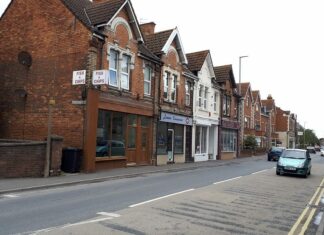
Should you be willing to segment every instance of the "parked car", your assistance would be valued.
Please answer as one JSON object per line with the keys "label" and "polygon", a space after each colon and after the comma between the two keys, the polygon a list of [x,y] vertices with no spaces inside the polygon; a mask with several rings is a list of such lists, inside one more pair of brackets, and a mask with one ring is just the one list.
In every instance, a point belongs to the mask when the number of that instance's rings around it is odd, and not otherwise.
{"label": "parked car", "polygon": [[316,152],[315,147],[311,146],[307,146],[307,148],[306,148],[309,153],[315,153],[316,155]]}
{"label": "parked car", "polygon": [[312,167],[310,155],[309,151],[298,149],[287,149],[285,150],[284,150],[279,159],[277,163],[276,172],[277,175],[290,174],[296,175],[300,175],[306,178],[307,176],[311,174],[311,167]]}
{"label": "parked car", "polygon": [[269,151],[268,152],[268,161],[272,161],[273,160],[277,161],[285,148],[286,147],[273,147],[275,146],[271,147]]}
{"label": "parked car", "polygon": [[320,151],[320,155],[323,156],[324,156],[324,149],[323,147]]}

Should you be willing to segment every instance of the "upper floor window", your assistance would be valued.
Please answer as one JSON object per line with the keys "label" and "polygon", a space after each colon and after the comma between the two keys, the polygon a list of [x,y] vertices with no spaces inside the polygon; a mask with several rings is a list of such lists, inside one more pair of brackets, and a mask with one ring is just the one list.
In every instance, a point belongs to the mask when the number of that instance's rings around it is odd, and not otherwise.
{"label": "upper floor window", "polygon": [[113,49],[110,49],[109,58],[109,85],[112,86],[123,89],[129,90],[130,72],[130,70],[131,56],[126,54],[122,54],[118,51]]}
{"label": "upper floor window", "polygon": [[203,100],[202,102],[203,96],[203,88],[204,88],[201,84],[199,87],[199,91],[198,106],[201,107],[202,107],[202,106]]}
{"label": "upper floor window", "polygon": [[144,71],[144,94],[147,95],[151,95],[151,85],[152,71],[151,67],[147,66],[145,66]]}
{"label": "upper floor window", "polygon": [[185,90],[186,94],[184,95],[186,95],[185,100],[185,104],[186,106],[190,106],[190,98],[191,86],[190,82],[187,81],[185,86]]}
{"label": "upper floor window", "polygon": [[256,104],[256,111],[259,111],[259,106],[260,105]]}
{"label": "upper floor window", "polygon": [[231,97],[227,95],[224,95],[223,102],[223,115],[226,116],[230,116],[231,104]]}
{"label": "upper floor window", "polygon": [[208,94],[208,89],[206,86],[204,90],[205,91],[204,94],[204,108],[206,111],[207,107],[207,103],[208,99],[207,100]]}
{"label": "upper floor window", "polygon": [[175,104],[176,100],[176,95],[177,77],[179,77],[175,74],[171,74],[170,72],[166,71],[165,70],[164,79],[164,89],[163,96],[166,101],[174,102]]}
{"label": "upper floor window", "polygon": [[216,92],[214,92],[213,107],[214,112],[217,112],[217,101],[218,93]]}
{"label": "upper floor window", "polygon": [[249,98],[247,98],[246,101],[246,105],[248,108],[249,104]]}

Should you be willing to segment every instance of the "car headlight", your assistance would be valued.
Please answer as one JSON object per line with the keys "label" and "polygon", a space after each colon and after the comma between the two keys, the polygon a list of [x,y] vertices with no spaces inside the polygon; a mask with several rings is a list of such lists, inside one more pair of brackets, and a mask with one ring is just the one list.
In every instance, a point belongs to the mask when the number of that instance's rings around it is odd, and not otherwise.
{"label": "car headlight", "polygon": [[283,166],[283,165],[280,160],[277,162],[278,166]]}
{"label": "car headlight", "polygon": [[297,168],[303,168],[305,164],[305,162],[301,163],[298,165],[297,164]]}

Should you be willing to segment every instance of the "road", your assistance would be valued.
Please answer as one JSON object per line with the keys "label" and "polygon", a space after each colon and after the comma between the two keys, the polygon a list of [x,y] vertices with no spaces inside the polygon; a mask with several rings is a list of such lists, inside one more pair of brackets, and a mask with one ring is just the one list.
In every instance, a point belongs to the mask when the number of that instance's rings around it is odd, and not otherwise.
{"label": "road", "polygon": [[288,176],[275,176],[275,162],[250,158],[245,161],[217,167],[204,168],[186,171],[152,174],[134,178],[122,179],[86,185],[74,186],[15,194],[15,197],[0,199],[0,234],[117,234],[231,234],[235,233],[244,234],[287,234],[298,219],[314,194],[324,175],[324,158],[313,155],[313,166],[312,175],[306,179]]}

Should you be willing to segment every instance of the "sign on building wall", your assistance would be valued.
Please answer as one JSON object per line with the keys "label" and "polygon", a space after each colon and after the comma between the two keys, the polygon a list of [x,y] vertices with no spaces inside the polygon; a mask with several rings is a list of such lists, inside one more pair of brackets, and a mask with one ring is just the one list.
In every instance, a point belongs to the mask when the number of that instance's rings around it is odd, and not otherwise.
{"label": "sign on building wall", "polygon": [[92,84],[95,85],[101,85],[108,84],[108,70],[95,70],[94,72],[93,70]]}
{"label": "sign on building wall", "polygon": [[85,84],[86,78],[86,70],[81,70],[77,71],[73,71],[73,76],[72,85],[81,85]]}
{"label": "sign on building wall", "polygon": [[174,114],[163,112],[161,112],[161,116],[160,120],[164,122],[175,123],[177,124],[188,125],[192,126],[192,118],[190,117],[182,116]]}

